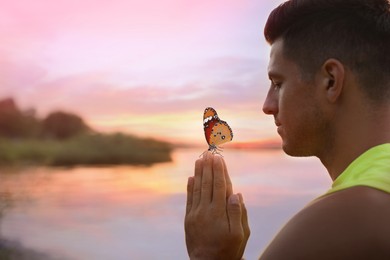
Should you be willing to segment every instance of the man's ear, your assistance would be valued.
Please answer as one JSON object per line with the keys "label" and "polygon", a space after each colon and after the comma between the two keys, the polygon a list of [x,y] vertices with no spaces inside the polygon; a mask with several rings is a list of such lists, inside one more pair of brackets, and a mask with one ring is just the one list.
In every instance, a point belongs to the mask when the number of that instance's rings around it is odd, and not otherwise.
{"label": "man's ear", "polygon": [[323,89],[326,91],[326,97],[329,102],[333,103],[337,101],[340,96],[344,86],[345,78],[345,69],[343,64],[339,60],[335,59],[329,59],[324,62],[321,71]]}

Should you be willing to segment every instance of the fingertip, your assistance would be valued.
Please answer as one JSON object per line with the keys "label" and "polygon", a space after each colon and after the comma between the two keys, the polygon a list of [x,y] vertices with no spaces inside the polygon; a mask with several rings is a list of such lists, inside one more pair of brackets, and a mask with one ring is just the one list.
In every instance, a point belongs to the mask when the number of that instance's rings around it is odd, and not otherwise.
{"label": "fingertip", "polygon": [[237,205],[239,204],[239,200],[240,200],[238,195],[234,194],[232,194],[229,198],[228,200],[229,204],[233,205]]}
{"label": "fingertip", "polygon": [[198,158],[195,162],[195,165],[199,165],[202,164],[203,160],[201,157],[199,160]]}
{"label": "fingertip", "polygon": [[206,151],[205,153],[204,151],[202,158],[206,160],[207,160],[208,157],[210,153],[210,151]]}
{"label": "fingertip", "polygon": [[201,173],[203,165],[203,161],[202,159],[198,159],[197,161],[196,159],[195,166],[195,175],[199,175]]}
{"label": "fingertip", "polygon": [[218,163],[222,163],[222,157],[220,155],[216,154],[217,155],[213,155],[214,157],[214,161],[213,159],[214,164]]}
{"label": "fingertip", "polygon": [[215,155],[216,154],[211,153],[213,152],[207,151],[204,155],[203,159],[206,161],[212,161],[214,159]]}
{"label": "fingertip", "polygon": [[239,198],[240,203],[243,204],[244,203],[242,194],[241,193],[237,193],[237,194]]}
{"label": "fingertip", "polygon": [[203,158],[202,163],[203,171],[204,173],[205,169],[211,169],[213,166],[214,156],[211,152],[207,151],[206,156]]}

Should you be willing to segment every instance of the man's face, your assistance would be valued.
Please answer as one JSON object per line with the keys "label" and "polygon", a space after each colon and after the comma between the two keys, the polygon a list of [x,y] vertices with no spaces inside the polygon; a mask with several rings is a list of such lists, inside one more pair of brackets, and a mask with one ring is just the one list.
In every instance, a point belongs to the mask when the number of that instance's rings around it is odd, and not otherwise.
{"label": "man's face", "polygon": [[283,150],[288,154],[294,156],[305,156],[318,155],[324,147],[327,138],[331,133],[322,111],[318,97],[319,93],[315,79],[310,82],[302,80],[301,73],[297,64],[285,57],[283,53],[283,40],[278,40],[272,45],[268,70],[269,77],[271,81],[271,85],[264,103],[263,108],[264,113],[275,116],[274,117],[277,130],[283,141]]}

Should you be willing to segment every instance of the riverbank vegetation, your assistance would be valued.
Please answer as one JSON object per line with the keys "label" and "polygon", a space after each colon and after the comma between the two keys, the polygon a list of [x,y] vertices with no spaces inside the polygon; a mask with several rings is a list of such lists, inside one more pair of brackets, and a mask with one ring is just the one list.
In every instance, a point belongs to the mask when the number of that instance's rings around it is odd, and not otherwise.
{"label": "riverbank vegetation", "polygon": [[170,154],[171,148],[169,144],[151,139],[142,139],[137,137],[121,134],[113,134],[109,135],[97,134],[85,134],[64,140],[49,139],[45,140],[29,139],[19,139],[15,140],[9,139],[0,139],[0,165],[6,165],[19,163],[28,164],[40,164],[54,166],[89,165],[135,164],[142,164],[146,165],[158,162],[171,161]]}
{"label": "riverbank vegetation", "polygon": [[149,165],[158,162],[163,162],[171,160],[170,154],[173,147],[168,143],[148,138],[141,138],[121,133],[109,134],[98,133],[86,124],[82,118],[74,114],[59,111],[51,113],[44,119],[39,119],[30,111],[24,112],[19,110],[12,99],[0,101],[0,165],[25,164],[40,164],[54,166],[91,165],[134,164],[140,164]]}

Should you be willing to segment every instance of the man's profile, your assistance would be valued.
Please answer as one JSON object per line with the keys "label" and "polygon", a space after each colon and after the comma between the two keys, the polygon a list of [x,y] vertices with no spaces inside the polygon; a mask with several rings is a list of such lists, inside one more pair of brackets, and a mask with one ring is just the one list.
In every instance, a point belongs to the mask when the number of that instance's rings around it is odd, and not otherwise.
{"label": "man's profile", "polygon": [[[386,0],[290,0],[274,9],[267,20],[264,31],[265,39],[271,46],[268,74],[271,83],[263,108],[264,113],[273,116],[284,152],[292,156],[317,156],[326,168],[333,182],[332,187],[321,196],[315,199],[293,217],[280,231],[262,254],[260,259],[390,259],[390,41],[390,3]],[[195,162],[195,175],[188,180],[185,225],[187,249],[190,259],[242,259],[250,232],[243,194],[234,194],[224,159],[209,153]]]}

